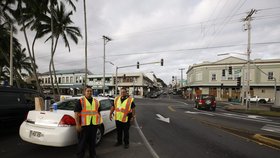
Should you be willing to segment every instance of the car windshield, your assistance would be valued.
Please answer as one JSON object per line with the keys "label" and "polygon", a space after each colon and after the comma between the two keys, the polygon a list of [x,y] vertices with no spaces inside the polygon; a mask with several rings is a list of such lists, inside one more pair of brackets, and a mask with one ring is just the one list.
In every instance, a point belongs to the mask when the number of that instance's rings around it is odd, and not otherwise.
{"label": "car windshield", "polygon": [[69,100],[65,100],[57,103],[57,108],[61,110],[74,110],[76,103],[78,100],[79,99],[71,99]]}
{"label": "car windshield", "polygon": [[214,99],[214,97],[212,96],[206,95],[202,95],[202,99]]}

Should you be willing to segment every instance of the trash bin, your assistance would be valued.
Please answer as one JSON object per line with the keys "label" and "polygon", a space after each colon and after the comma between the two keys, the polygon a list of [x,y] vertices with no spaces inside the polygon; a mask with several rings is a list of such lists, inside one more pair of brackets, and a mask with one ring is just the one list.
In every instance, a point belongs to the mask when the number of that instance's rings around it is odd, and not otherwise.
{"label": "trash bin", "polygon": [[45,102],[45,111],[49,111],[49,110],[51,103],[51,98],[50,97],[46,97]]}

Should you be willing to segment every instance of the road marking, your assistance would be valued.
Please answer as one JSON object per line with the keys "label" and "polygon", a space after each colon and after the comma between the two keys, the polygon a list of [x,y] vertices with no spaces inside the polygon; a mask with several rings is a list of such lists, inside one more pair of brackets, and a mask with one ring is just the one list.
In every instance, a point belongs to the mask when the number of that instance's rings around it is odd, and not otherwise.
{"label": "road marking", "polygon": [[168,109],[172,111],[172,112],[176,112],[177,111],[170,106],[168,106]]}
{"label": "road marking", "polygon": [[195,112],[189,111],[185,111],[185,113],[192,114],[202,114],[212,116],[216,116],[214,114],[205,112]]}
{"label": "road marking", "polygon": [[136,119],[135,118],[134,122],[137,128],[136,128],[144,143],[146,147],[149,151],[153,157],[154,158],[160,158],[153,148],[152,147],[146,138],[141,129],[140,129]]}
{"label": "road marking", "polygon": [[169,123],[170,123],[170,119],[168,118],[166,118],[159,114],[157,114],[155,115],[159,118],[155,118],[157,119],[164,122]]}
{"label": "road marking", "polygon": [[280,126],[273,125],[267,124],[260,129],[262,130],[276,133],[280,133]]}
{"label": "road marking", "polygon": [[185,113],[192,114],[199,114],[199,112],[186,111],[185,112]]}

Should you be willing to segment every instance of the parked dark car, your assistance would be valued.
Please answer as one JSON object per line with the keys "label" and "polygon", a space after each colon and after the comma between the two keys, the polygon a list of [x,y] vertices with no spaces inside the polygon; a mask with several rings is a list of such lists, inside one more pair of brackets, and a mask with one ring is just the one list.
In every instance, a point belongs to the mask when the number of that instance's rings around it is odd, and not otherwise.
{"label": "parked dark car", "polygon": [[19,123],[23,121],[27,115],[28,111],[31,110],[35,109],[35,97],[41,96],[38,92],[30,89],[13,88],[9,87],[0,87],[0,124],[7,124],[12,122],[15,123]]}
{"label": "parked dark car", "polygon": [[197,96],[195,100],[195,107],[198,109],[205,109],[215,111],[216,107],[216,101],[214,96],[212,95],[207,95],[204,94]]}

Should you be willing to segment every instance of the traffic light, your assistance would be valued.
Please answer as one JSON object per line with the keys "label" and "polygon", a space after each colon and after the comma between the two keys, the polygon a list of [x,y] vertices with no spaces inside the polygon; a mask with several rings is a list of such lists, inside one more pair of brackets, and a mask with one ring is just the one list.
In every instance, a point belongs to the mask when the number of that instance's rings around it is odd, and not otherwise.
{"label": "traffic light", "polygon": [[229,66],[229,73],[231,76],[232,72],[232,66]]}
{"label": "traffic light", "polygon": [[237,77],[237,87],[241,87],[241,77]]}
{"label": "traffic light", "polygon": [[225,76],[225,69],[223,69],[222,72],[222,76]]}
{"label": "traffic light", "polygon": [[140,65],[138,61],[137,63],[137,68],[138,70]]}
{"label": "traffic light", "polygon": [[172,76],[172,81],[174,81],[174,76]]}
{"label": "traffic light", "polygon": [[221,83],[221,89],[223,89],[223,83]]}
{"label": "traffic light", "polygon": [[161,66],[163,66],[163,64],[164,60],[162,58],[161,60]]}

